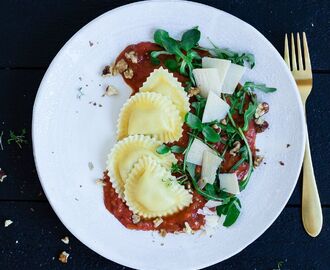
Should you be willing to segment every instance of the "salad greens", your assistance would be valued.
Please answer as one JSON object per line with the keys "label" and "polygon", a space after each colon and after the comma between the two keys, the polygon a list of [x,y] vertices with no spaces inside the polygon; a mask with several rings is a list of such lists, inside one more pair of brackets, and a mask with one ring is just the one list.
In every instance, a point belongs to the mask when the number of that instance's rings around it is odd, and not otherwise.
{"label": "salad greens", "polygon": [[156,65],[160,65],[160,60],[157,58],[161,55],[174,55],[176,59],[168,59],[163,63],[170,71],[174,72],[176,71],[185,76],[189,77],[190,81],[189,87],[196,85],[192,72],[193,68],[200,68],[202,58],[199,52],[203,51],[217,58],[229,60],[233,63],[244,66],[246,63],[251,69],[254,67],[255,63],[254,55],[250,53],[240,53],[232,51],[231,50],[217,47],[211,40],[210,42],[213,48],[206,48],[200,47],[198,43],[201,37],[201,33],[197,27],[188,30],[181,35],[181,40],[177,40],[171,37],[168,32],[162,29],[156,30],[154,34],[154,41],[163,48],[163,50],[151,52],[151,62]]}
{"label": "salad greens", "polygon": [[[218,170],[214,184],[208,184],[202,189],[198,184],[200,177],[196,165],[187,162],[187,155],[194,140],[200,140],[214,150],[218,155],[224,159],[227,152],[232,149],[239,143],[238,151],[239,159],[228,171],[233,173],[239,169],[243,165],[248,168],[245,177],[239,181],[240,191],[244,190],[248,183],[253,170],[253,157],[251,147],[246,136],[251,122],[254,118],[258,106],[258,102],[254,91],[258,90],[269,94],[277,89],[268,87],[264,84],[256,84],[252,82],[246,82],[243,86],[239,86],[232,95],[222,94],[222,98],[231,106],[225,119],[202,124],[203,113],[206,105],[206,99],[198,94],[194,98],[191,104],[192,110],[186,114],[184,121],[190,128],[188,144],[186,148],[177,145],[169,146],[164,144],[160,146],[156,150],[158,154],[165,154],[170,152],[183,154],[183,163],[172,164],[171,173],[179,174],[180,184],[189,180],[197,192],[208,200],[221,201],[221,205],[216,207],[216,211],[219,216],[225,215],[223,226],[228,227],[235,223],[240,214],[241,208],[241,204],[238,197],[221,189],[219,177],[221,166]],[[249,53],[240,53],[218,47],[211,41],[212,48],[204,48],[199,46],[201,34],[197,26],[183,33],[180,40],[172,38],[167,31],[160,29],[156,30],[154,34],[154,41],[163,48],[162,50],[150,52],[151,62],[157,65],[161,64],[160,55],[170,55],[175,57],[164,60],[163,64],[171,71],[180,73],[188,78],[185,89],[187,91],[196,85],[192,70],[201,67],[202,58],[201,55],[211,55],[212,57],[229,60],[233,63],[244,66],[245,64],[252,69],[255,65],[255,59],[253,54]],[[237,121],[238,118],[242,120]]]}

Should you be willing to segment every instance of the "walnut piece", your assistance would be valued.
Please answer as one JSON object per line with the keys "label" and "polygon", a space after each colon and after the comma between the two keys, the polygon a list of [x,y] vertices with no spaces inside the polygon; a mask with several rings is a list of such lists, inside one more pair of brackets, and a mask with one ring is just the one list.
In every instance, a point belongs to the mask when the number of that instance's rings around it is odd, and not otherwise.
{"label": "walnut piece", "polygon": [[253,167],[255,168],[259,166],[262,162],[264,158],[263,156],[258,155],[256,156],[255,157],[253,163]]}
{"label": "walnut piece", "polygon": [[163,219],[160,217],[157,218],[153,220],[154,226],[156,228],[160,226],[163,222]]}
{"label": "walnut piece", "polygon": [[108,85],[106,89],[105,94],[102,96],[106,96],[104,95],[109,96],[118,95],[119,91],[117,88],[112,85]]}
{"label": "walnut piece", "polygon": [[224,125],[227,125],[227,123],[226,119],[223,119],[223,121],[222,119],[220,123]]}
{"label": "walnut piece", "polygon": [[123,72],[125,73],[123,73],[125,78],[128,79],[132,79],[134,75],[134,73],[132,69],[130,68],[128,68],[128,69]]}
{"label": "walnut piece", "polygon": [[165,237],[167,234],[166,230],[162,229],[159,231],[159,233],[161,237]]}
{"label": "walnut piece", "polygon": [[200,93],[200,89],[197,87],[191,87],[188,92],[188,97],[192,97],[198,95]]}
{"label": "walnut piece", "polygon": [[102,72],[102,76],[104,77],[113,76],[117,75],[118,73],[115,68],[114,64],[110,65],[106,65],[103,70]]}
{"label": "walnut piece", "polygon": [[62,262],[63,263],[67,263],[69,255],[70,254],[65,251],[62,251],[59,256],[58,260]]}
{"label": "walnut piece", "polygon": [[129,60],[133,63],[137,63],[138,61],[138,57],[136,52],[135,51],[131,51],[127,53],[125,53],[126,60],[127,59]]}
{"label": "walnut piece", "polygon": [[10,226],[13,222],[12,220],[5,220],[4,227],[6,227]]}
{"label": "walnut piece", "polygon": [[132,216],[132,220],[133,224],[136,224],[140,222],[141,221],[141,217],[139,215],[133,214]]}
{"label": "walnut piece", "polygon": [[65,244],[69,244],[69,238],[70,237],[66,236],[60,240]]}
{"label": "walnut piece", "polygon": [[258,104],[255,114],[255,118],[259,118],[265,114],[269,111],[269,104],[265,102],[261,102],[263,103]]}
{"label": "walnut piece", "polygon": [[123,59],[120,60],[116,63],[115,68],[119,73],[122,73],[128,69],[128,65],[126,61]]}
{"label": "walnut piece", "polygon": [[229,153],[231,154],[229,155],[235,156],[236,156],[236,155],[240,149],[241,145],[242,144],[238,141],[235,141],[233,144],[234,148],[231,149]]}
{"label": "walnut piece", "polygon": [[0,168],[0,182],[3,182],[4,180],[7,176],[4,171]]}
{"label": "walnut piece", "polygon": [[[269,126],[268,122],[262,119],[262,121],[261,119],[259,123],[259,121],[256,121],[260,119],[256,119],[255,122],[256,124],[255,129],[257,133],[261,133],[265,131]],[[262,124],[259,124],[260,123]]]}

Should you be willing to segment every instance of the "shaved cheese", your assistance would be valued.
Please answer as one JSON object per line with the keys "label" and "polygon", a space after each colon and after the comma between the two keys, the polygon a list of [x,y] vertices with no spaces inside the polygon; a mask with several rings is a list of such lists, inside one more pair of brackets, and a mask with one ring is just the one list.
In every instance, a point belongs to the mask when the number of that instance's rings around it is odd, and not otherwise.
{"label": "shaved cheese", "polygon": [[209,151],[212,152],[213,150],[205,144],[199,140],[197,139],[195,139],[192,144],[187,155],[187,162],[192,163],[198,165],[202,165],[202,161],[203,155],[201,154],[205,151]]}
{"label": "shaved cheese", "polygon": [[223,59],[214,58],[208,57],[203,57],[202,60],[202,67],[205,68],[216,68],[218,72],[221,84],[220,87],[221,90],[222,88],[223,82],[231,64],[231,61]]}
{"label": "shaved cheese", "polygon": [[237,194],[240,193],[238,179],[235,173],[222,173],[224,174],[219,174],[220,185],[220,189],[225,191],[225,192],[233,194]]}
{"label": "shaved cheese", "polygon": [[222,92],[225,93],[232,94],[235,90],[246,69],[245,67],[235,64],[231,64],[228,71],[227,72],[224,82],[223,81]]}
{"label": "shaved cheese", "polygon": [[223,204],[222,203],[221,201],[217,201],[209,200],[204,206],[208,208],[212,208],[216,207]]}
{"label": "shaved cheese", "polygon": [[202,91],[200,93],[203,97],[207,97],[209,92],[212,91],[218,94],[220,94],[221,87],[222,83],[219,76],[218,71],[216,68],[199,68],[193,70],[193,74],[198,88]]}
{"label": "shaved cheese", "polygon": [[222,159],[213,152],[208,151],[210,150],[205,150],[203,153],[202,165],[201,180],[203,181],[199,181],[199,184],[200,188],[204,188],[207,183],[212,184],[214,183],[216,177],[216,173],[218,168],[222,161]]}
{"label": "shaved cheese", "polygon": [[230,108],[230,106],[222,99],[214,93],[210,92],[208,96],[202,119],[202,123],[210,122],[216,120],[220,120],[226,117],[227,114]]}

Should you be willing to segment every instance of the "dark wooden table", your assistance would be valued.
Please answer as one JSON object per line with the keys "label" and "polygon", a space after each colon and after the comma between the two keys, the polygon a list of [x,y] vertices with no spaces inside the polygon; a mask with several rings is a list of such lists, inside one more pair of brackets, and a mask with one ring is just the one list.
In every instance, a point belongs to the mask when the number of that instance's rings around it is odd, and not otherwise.
{"label": "dark wooden table", "polygon": [[[72,1],[37,1],[33,0],[25,1],[0,1],[0,136],[3,130],[3,151],[0,150],[0,166],[8,176],[0,185],[0,269],[127,269],[100,256],[89,249],[72,236],[55,215],[42,191],[35,168],[32,152],[30,131],[33,102],[40,82],[51,60],[68,39],[84,25],[102,13],[131,1]],[[323,208],[324,225],[320,236],[314,239],[306,234],[301,223],[301,176],[292,197],[280,216],[270,228],[256,241],[239,254],[209,269],[330,269],[330,149],[329,119],[330,115],[330,55],[329,51],[330,7],[329,1],[261,1],[229,0],[225,1],[207,1],[208,4],[233,14],[254,26],[270,40],[279,51],[283,51],[284,32],[306,31],[308,37],[313,69],[314,88],[308,102],[307,109],[311,146],[315,172]],[[24,127],[27,132],[27,144],[20,149],[16,144],[7,144],[10,129],[19,134]],[[65,249],[70,255],[69,262],[65,265],[58,261],[58,254]],[[70,240],[69,246],[62,243],[60,239],[68,234]],[[5,228],[3,222],[9,218],[14,223]]]}

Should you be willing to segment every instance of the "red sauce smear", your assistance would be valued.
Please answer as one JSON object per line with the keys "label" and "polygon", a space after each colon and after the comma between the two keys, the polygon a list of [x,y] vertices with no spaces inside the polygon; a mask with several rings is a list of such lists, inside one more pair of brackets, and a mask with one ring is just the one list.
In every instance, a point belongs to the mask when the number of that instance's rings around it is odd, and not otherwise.
{"label": "red sauce smear", "polygon": [[[148,219],[142,220],[136,224],[133,223],[132,218],[133,213],[127,206],[118,196],[111,184],[110,179],[105,172],[104,177],[105,186],[104,187],[104,202],[107,209],[126,227],[130,229],[145,230],[164,230],[167,232],[177,232],[182,231],[185,227],[185,222],[187,222],[193,230],[198,230],[205,224],[204,216],[196,212],[206,204],[206,199],[195,191],[193,193],[193,201],[190,206],[173,215],[163,218],[163,223],[155,229],[153,220]],[[141,42],[141,43],[130,45],[121,52],[116,61],[124,59],[135,74],[132,79],[127,79],[123,76],[124,81],[132,88],[132,96],[136,93],[150,74],[155,69],[159,68],[163,64],[157,65],[153,64],[150,59],[150,52],[163,49],[155,43],[147,42]],[[223,172],[230,172],[231,168],[241,159],[240,155],[232,156],[227,151],[222,167]],[[256,129],[253,121],[251,121],[248,130],[245,135],[254,155],[255,153],[255,147]],[[179,141],[174,144],[186,147],[188,143],[190,128],[184,123],[183,130],[183,134]],[[245,162],[239,166],[235,172],[241,181],[248,172],[249,165]],[[126,59],[125,54],[132,51],[136,52],[138,59],[136,64]],[[176,72],[172,74],[184,85],[188,80],[186,77]],[[173,59],[172,55],[161,55],[159,58],[162,64],[167,59]],[[220,143],[213,145],[220,153],[223,149],[224,145]],[[237,123],[244,121],[240,115],[233,115],[234,118]],[[183,161],[183,154],[176,154],[179,163]],[[204,51],[199,51],[201,56],[205,56],[209,54]],[[200,173],[202,166],[197,166],[196,171]],[[192,97],[190,101],[194,101]]]}
{"label": "red sauce smear", "polygon": [[181,211],[177,213],[167,217],[163,217],[163,222],[156,229],[154,226],[153,220],[149,219],[143,219],[136,224],[133,223],[132,218],[133,212],[129,210],[128,206],[119,198],[115,190],[112,186],[109,176],[105,172],[104,177],[105,185],[103,189],[104,191],[104,202],[106,207],[123,225],[129,229],[144,230],[144,231],[153,230],[164,230],[167,232],[173,232],[171,233],[182,231],[185,227],[185,222],[187,222],[193,230],[199,230],[205,222],[203,215],[197,214],[198,209],[202,208],[205,204],[205,200],[202,196],[195,192],[193,194],[193,202],[187,207]]}

